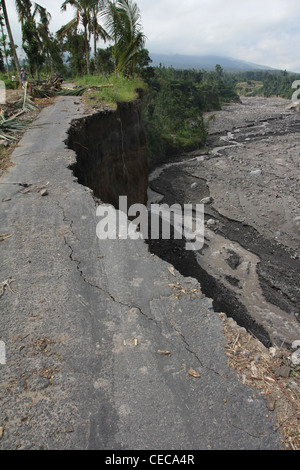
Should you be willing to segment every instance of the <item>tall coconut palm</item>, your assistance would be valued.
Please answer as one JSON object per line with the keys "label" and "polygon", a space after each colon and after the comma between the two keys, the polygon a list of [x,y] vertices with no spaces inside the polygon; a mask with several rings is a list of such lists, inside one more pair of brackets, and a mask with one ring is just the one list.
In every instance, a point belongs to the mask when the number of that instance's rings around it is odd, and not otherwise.
{"label": "tall coconut palm", "polygon": [[[48,58],[47,52],[49,48],[50,37],[50,33],[48,28],[51,16],[44,7],[30,0],[15,0],[15,3],[19,21],[22,27],[22,34],[23,48],[27,55],[29,62],[31,73],[36,69],[37,75],[40,66],[44,61],[46,55]],[[39,15],[39,24],[36,20]]]}
{"label": "tall coconut palm", "polygon": [[[28,59],[32,77],[36,71],[37,77],[39,79],[39,69],[44,62],[46,57],[49,58],[49,53],[47,56],[47,51],[49,50],[50,34],[48,28],[51,16],[44,7],[34,2],[33,4],[30,0],[15,0],[16,7],[21,25],[22,25],[22,45]],[[39,24],[37,22],[39,17]]]}
{"label": "tall coconut palm", "polygon": [[47,57],[49,71],[51,67],[50,58],[50,53],[52,38],[49,30],[49,26],[51,18],[51,14],[45,8],[38,4],[35,4],[35,9],[33,13],[34,18],[38,12],[39,16],[39,22],[36,27],[37,35],[39,37],[42,53]]}
{"label": "tall coconut palm", "polygon": [[32,6],[32,2],[29,0],[15,0],[16,9],[17,11],[20,23],[23,25],[25,21],[31,18],[32,16],[31,10]]}
{"label": "tall coconut palm", "polygon": [[76,9],[74,18],[68,23],[61,28],[57,33],[58,37],[60,38],[66,35],[70,31],[77,31],[81,23],[84,29],[85,56],[87,73],[88,74],[90,73],[89,58],[90,54],[89,37],[89,30],[90,18],[91,0],[65,0],[61,6],[61,11],[66,11],[68,5],[72,6]]}
{"label": "tall coconut palm", "polygon": [[11,48],[13,55],[14,61],[17,71],[19,79],[20,82],[21,80],[21,73],[20,66],[19,62],[13,37],[7,12],[5,0],[1,0],[1,5],[5,22],[7,31],[8,32],[9,40]]}
{"label": "tall coconut palm", "polygon": [[97,42],[100,38],[105,41],[109,39],[108,35],[104,29],[99,23],[99,18],[100,14],[104,9],[107,2],[106,0],[90,0],[90,9],[91,13],[90,22],[90,30],[93,35],[94,43],[94,60],[96,73],[98,74],[97,48]]}
{"label": "tall coconut palm", "polygon": [[145,36],[142,31],[141,18],[140,11],[136,3],[131,0],[118,0],[115,2],[110,1],[103,12],[104,22],[105,20],[104,26],[111,39],[114,43],[113,50],[116,74],[124,70],[129,75],[133,75],[133,70],[137,60],[138,52],[144,47],[145,41]]}
{"label": "tall coconut palm", "polygon": [[10,74],[9,70],[8,59],[9,53],[6,46],[6,37],[4,29],[4,18],[1,13],[0,16],[0,25],[2,36],[1,45],[3,46],[5,61],[7,74],[9,79],[10,79]]}

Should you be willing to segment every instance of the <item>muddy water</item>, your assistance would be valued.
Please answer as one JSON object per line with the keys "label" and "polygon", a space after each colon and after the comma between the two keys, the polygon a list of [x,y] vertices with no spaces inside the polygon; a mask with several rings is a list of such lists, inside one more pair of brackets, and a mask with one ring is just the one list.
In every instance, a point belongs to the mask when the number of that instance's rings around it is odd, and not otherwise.
{"label": "muddy water", "polygon": [[205,206],[205,243],[203,249],[195,253],[185,251],[183,243],[177,240],[149,241],[150,250],[170,262],[185,275],[192,275],[198,279],[205,294],[213,298],[215,311],[223,311],[234,318],[267,345],[275,344],[288,346],[295,340],[300,339],[300,198],[299,194],[300,180],[300,114],[288,108],[289,102],[278,98],[242,98],[242,104],[231,105],[218,112],[207,142],[209,150],[196,152],[181,157],[157,169],[150,175],[149,192],[149,205],[153,202],[172,204],[200,203],[201,199],[210,195],[213,201]]}

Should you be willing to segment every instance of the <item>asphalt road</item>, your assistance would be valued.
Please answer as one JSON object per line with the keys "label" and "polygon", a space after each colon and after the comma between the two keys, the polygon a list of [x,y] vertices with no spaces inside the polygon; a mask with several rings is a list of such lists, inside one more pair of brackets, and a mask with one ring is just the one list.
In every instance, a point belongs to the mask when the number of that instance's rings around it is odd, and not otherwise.
{"label": "asphalt road", "polygon": [[[96,206],[90,191],[78,184],[68,167],[76,157],[64,144],[70,119],[82,116],[83,110],[71,97],[56,98],[55,104],[43,110],[31,130],[27,131],[13,155],[14,167],[1,178],[0,182],[20,182],[32,185],[25,187],[14,184],[0,184],[1,234],[12,235],[0,243],[2,294],[0,298],[0,340],[5,343],[6,363],[0,365],[1,382],[0,449],[86,449],[133,450],[279,449],[281,444],[274,416],[266,408],[264,400],[253,390],[243,385],[228,366],[224,347],[226,343],[219,317],[213,312],[211,300],[202,296],[200,287],[194,279],[184,278],[168,264],[149,253],[144,241],[124,240],[99,240],[96,236]],[[189,374],[190,368],[199,373],[197,378]],[[44,188],[48,194],[40,195]]]}

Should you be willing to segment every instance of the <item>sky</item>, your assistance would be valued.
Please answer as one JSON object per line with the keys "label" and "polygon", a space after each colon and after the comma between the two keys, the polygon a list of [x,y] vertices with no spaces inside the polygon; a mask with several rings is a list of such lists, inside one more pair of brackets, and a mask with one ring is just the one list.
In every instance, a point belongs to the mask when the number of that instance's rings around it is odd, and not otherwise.
{"label": "sky", "polygon": [[[300,0],[184,0],[135,0],[140,9],[143,31],[147,38],[146,47],[150,53],[197,55],[213,55],[226,56],[276,68],[300,73]],[[50,28],[52,32],[56,32],[61,26],[69,21],[74,15],[74,9],[69,6],[64,14],[59,10],[63,0],[39,0],[36,2],[47,8],[52,17]],[[7,8],[16,44],[19,45],[18,54],[21,48],[21,32],[17,17],[15,6],[15,0],[6,0]],[[107,47],[100,42],[98,47]]]}

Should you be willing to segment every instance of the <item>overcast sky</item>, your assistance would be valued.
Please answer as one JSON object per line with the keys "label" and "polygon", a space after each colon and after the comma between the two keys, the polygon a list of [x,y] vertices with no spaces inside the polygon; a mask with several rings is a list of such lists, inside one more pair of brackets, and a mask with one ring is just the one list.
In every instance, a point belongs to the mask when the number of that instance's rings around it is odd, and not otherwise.
{"label": "overcast sky", "polygon": [[[221,55],[300,73],[300,0],[144,0],[136,0],[141,12],[143,30],[147,38],[146,47],[150,52],[156,53],[198,55]],[[61,13],[60,8],[63,0],[38,0],[37,2],[48,9],[52,16],[50,28],[54,33],[74,16],[74,11],[72,7],[68,7],[66,13]],[[16,13],[14,0],[6,0],[8,12],[16,42],[21,48],[21,33]]]}

